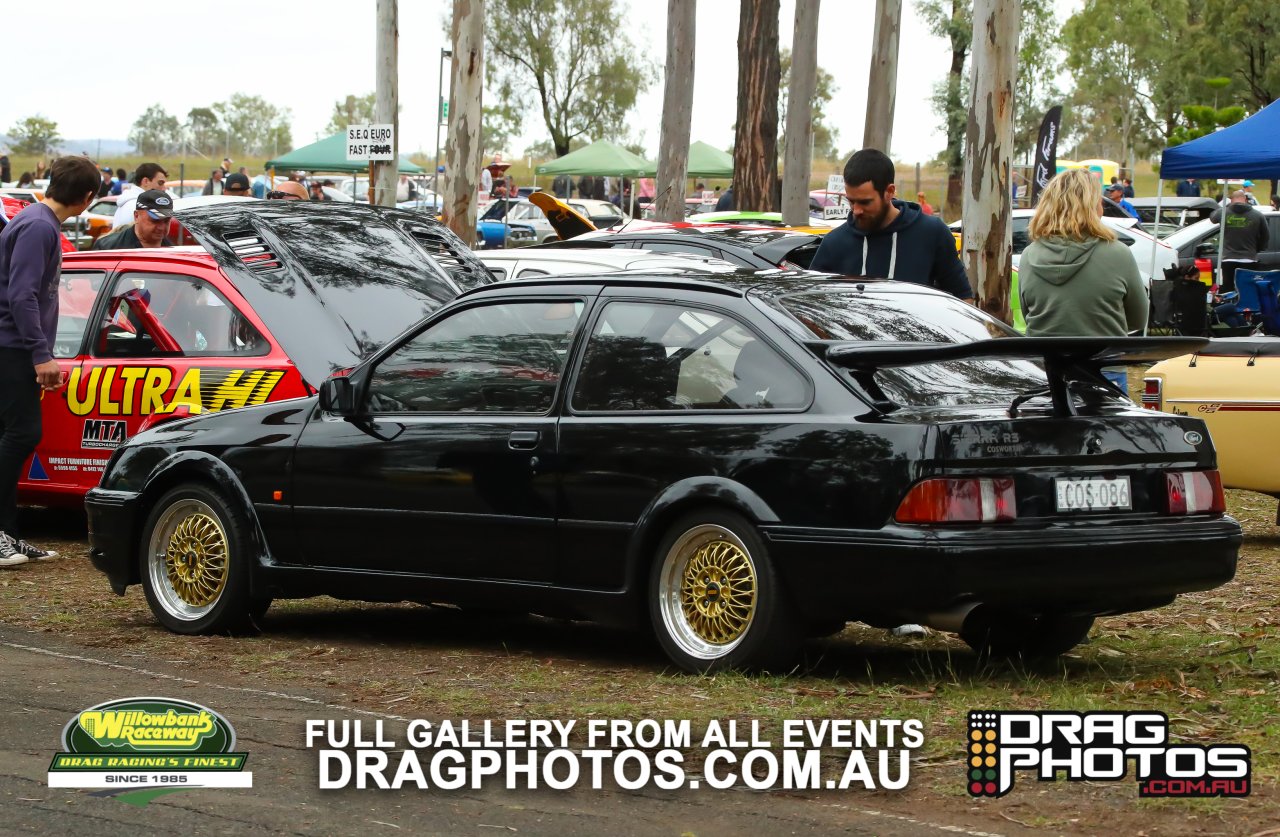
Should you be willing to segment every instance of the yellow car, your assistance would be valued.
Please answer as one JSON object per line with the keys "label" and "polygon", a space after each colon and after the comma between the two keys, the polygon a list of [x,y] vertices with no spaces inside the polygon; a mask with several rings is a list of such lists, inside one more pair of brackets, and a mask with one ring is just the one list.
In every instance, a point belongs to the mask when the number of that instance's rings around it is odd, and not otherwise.
{"label": "yellow car", "polygon": [[1199,417],[1207,424],[1218,456],[1218,466],[1225,487],[1251,490],[1280,497],[1280,337],[1251,337],[1214,339],[1204,351],[1163,361],[1151,367],[1144,379],[1143,406],[1175,414]]}

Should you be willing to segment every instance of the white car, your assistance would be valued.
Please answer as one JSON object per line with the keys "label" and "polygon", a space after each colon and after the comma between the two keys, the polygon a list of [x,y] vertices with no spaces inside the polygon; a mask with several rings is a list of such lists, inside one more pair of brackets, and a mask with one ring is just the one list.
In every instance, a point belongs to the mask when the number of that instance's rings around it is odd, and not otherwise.
{"label": "white car", "polygon": [[692,272],[722,273],[740,269],[736,265],[721,259],[683,254],[656,253],[629,249],[559,249],[521,248],[512,250],[492,251],[481,251],[476,254],[498,280],[515,279],[582,274],[612,273],[627,270],[651,272],[676,272],[684,274]]}
{"label": "white car", "polygon": [[[1130,248],[1145,284],[1149,285],[1152,280],[1164,280],[1164,269],[1177,264],[1177,250],[1166,241],[1158,241],[1138,227],[1135,219],[1104,216],[1100,220],[1115,232],[1118,240]],[[1021,254],[1031,242],[1028,228],[1035,209],[1013,209],[1012,214],[1012,234],[1013,268],[1018,270]],[[955,233],[962,233],[962,221],[955,221],[947,226]]]}

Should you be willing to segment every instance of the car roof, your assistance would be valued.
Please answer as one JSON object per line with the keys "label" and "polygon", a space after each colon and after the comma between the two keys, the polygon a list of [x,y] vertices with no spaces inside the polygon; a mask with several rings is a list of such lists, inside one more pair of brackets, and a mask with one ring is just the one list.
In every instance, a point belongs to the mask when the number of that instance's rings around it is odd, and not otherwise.
{"label": "car roof", "polygon": [[1203,208],[1210,209],[1215,208],[1219,205],[1211,198],[1197,197],[1171,197],[1165,196],[1160,198],[1154,197],[1131,198],[1127,199],[1135,208],[1155,208],[1158,202],[1161,207],[1174,209],[1193,208]]}
{"label": "car roof", "polygon": [[596,293],[607,287],[651,288],[655,290],[682,290],[707,292],[741,298],[749,296],[768,300],[799,293],[822,291],[865,293],[921,294],[946,297],[951,295],[917,283],[862,277],[853,277],[799,270],[753,270],[742,268],[724,273],[679,275],[647,273],[640,271],[594,276],[539,277],[484,286],[464,293],[458,299],[512,292],[517,289],[521,293],[559,291],[574,288]]}

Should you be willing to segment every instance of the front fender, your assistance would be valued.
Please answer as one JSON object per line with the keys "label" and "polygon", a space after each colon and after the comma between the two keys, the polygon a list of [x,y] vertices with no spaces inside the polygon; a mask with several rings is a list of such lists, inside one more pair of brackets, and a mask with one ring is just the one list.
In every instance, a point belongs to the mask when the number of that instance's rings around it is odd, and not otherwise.
{"label": "front fender", "polygon": [[673,520],[691,508],[711,506],[732,510],[742,515],[755,524],[778,523],[780,519],[774,511],[757,493],[740,483],[724,477],[700,476],[681,480],[672,484],[655,497],[642,513],[633,532],[628,549],[627,562],[627,590],[633,592],[643,589],[647,572],[659,542]]}
{"label": "front fender", "polygon": [[[224,496],[233,507],[239,510],[250,524],[248,528],[250,542],[247,547],[254,564],[258,566],[270,566],[274,562],[251,499],[237,475],[224,461],[209,453],[197,450],[180,450],[172,453],[156,464],[145,480],[138,522],[139,530],[137,544],[141,545],[142,530],[156,502],[170,489],[187,482],[199,482],[210,484]],[[256,574],[250,577],[251,591],[258,593],[258,580]]]}

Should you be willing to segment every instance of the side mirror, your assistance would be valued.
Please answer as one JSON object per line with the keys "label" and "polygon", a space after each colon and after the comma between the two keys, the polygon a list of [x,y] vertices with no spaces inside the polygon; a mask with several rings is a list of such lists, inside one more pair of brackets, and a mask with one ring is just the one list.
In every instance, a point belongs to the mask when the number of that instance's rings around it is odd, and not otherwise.
{"label": "side mirror", "polygon": [[1218,249],[1216,242],[1203,242],[1195,246],[1194,254],[1198,257],[1211,257],[1217,255]]}
{"label": "side mirror", "polygon": [[355,415],[354,390],[352,382],[348,376],[337,376],[329,378],[322,382],[319,392],[319,402],[322,409],[335,414],[345,416]]}

